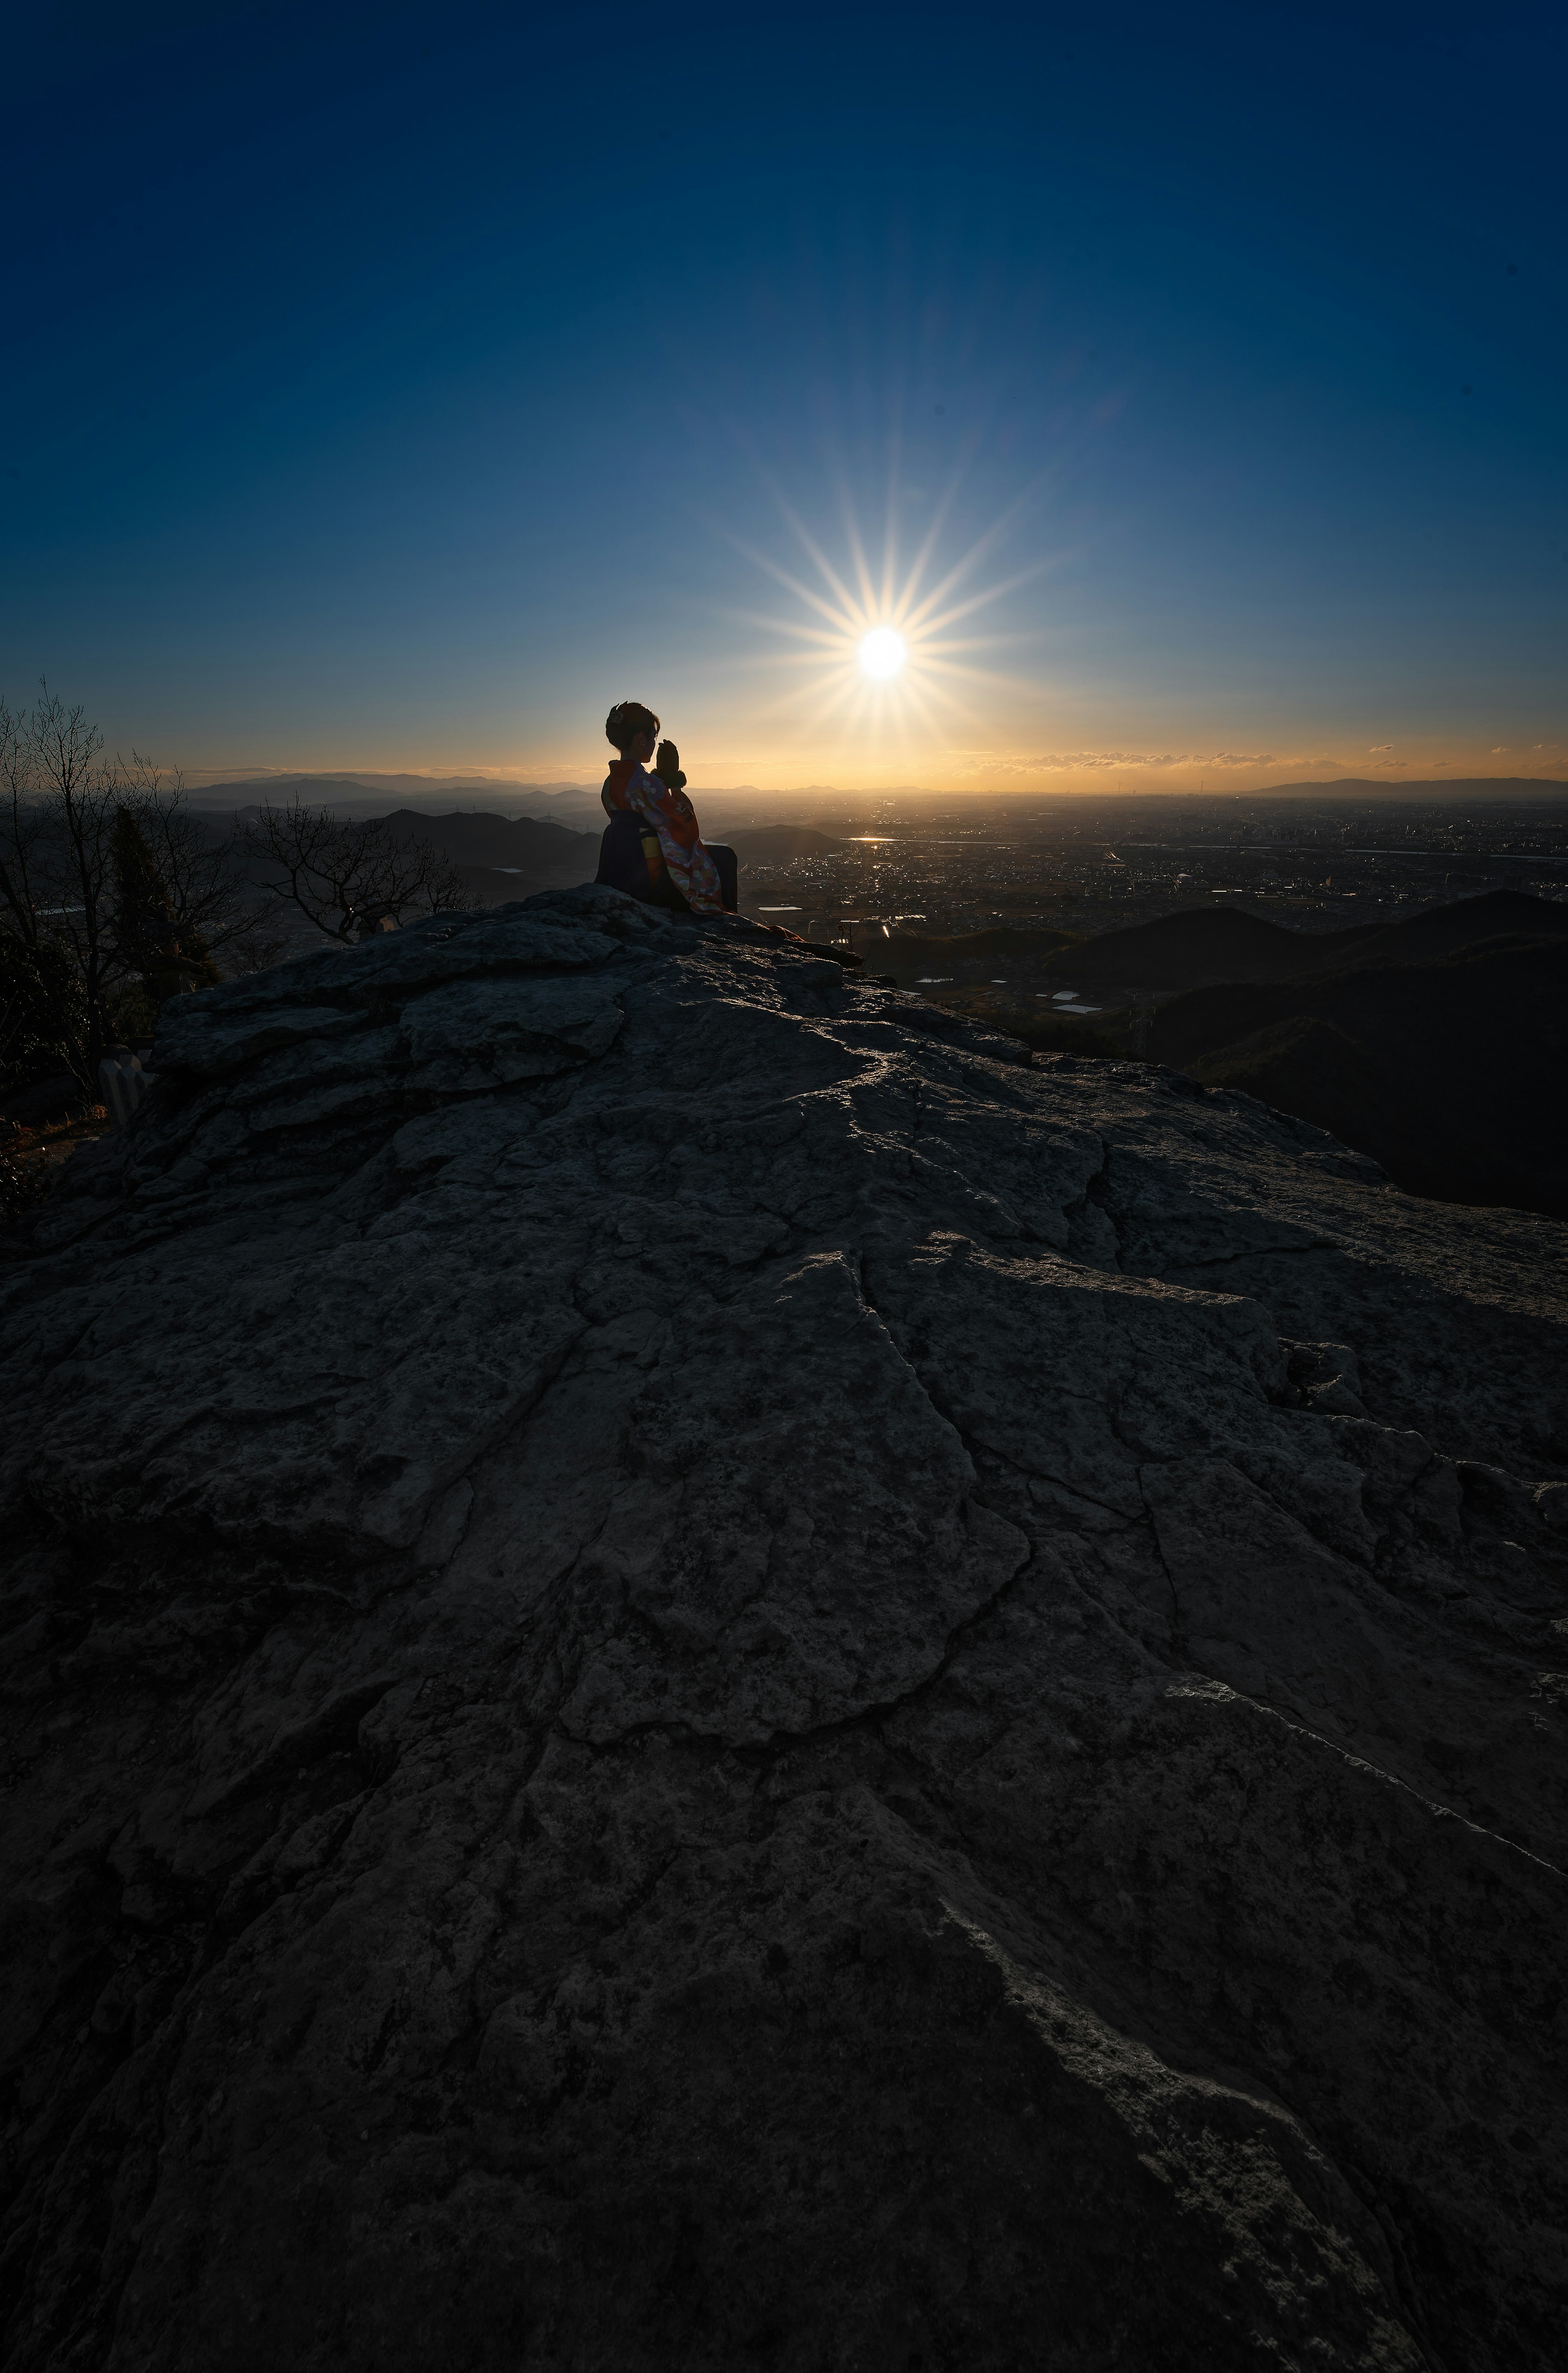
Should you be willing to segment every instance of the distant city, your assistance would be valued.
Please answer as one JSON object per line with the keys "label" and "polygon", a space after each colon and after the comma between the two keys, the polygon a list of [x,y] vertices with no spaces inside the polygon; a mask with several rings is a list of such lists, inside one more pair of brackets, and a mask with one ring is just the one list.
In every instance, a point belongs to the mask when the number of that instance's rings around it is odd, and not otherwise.
{"label": "distant city", "polygon": [[[759,845],[743,868],[743,902],[748,911],[770,910],[812,938],[829,934],[841,917],[869,927],[922,925],[930,935],[959,935],[1000,925],[1091,934],[1149,921],[1179,906],[1234,905],[1299,930],[1333,930],[1502,888],[1568,898],[1568,794],[1561,800],[1478,804],[1324,801],[1281,803],[1270,798],[1066,800],[1038,803],[967,801],[942,808],[890,801],[863,821],[838,822],[842,846],[766,857],[767,828],[730,826],[736,846]],[[835,836],[832,819],[812,818],[824,839]]]}

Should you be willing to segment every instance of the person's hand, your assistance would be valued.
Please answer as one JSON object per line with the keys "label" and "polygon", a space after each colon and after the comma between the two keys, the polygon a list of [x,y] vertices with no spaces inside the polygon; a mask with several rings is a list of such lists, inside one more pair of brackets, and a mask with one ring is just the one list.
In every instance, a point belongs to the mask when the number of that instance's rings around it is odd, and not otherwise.
{"label": "person's hand", "polygon": [[665,740],[659,744],[654,770],[669,789],[673,790],[684,788],[686,778],[680,767],[678,748],[673,741]]}

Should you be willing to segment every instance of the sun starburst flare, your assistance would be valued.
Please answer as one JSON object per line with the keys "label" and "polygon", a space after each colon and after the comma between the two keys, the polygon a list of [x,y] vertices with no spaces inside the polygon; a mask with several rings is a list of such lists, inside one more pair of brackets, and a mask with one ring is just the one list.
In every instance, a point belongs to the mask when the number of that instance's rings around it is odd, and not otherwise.
{"label": "sun starburst flare", "polygon": [[900,672],[907,658],[907,647],[904,637],[892,627],[883,625],[873,628],[862,640],[858,654],[860,666],[869,676],[879,681],[888,681]]}
{"label": "sun starburst flare", "polygon": [[1036,490],[1032,485],[954,563],[937,575],[935,558],[956,486],[945,496],[907,567],[901,562],[895,528],[896,493],[891,492],[881,567],[873,570],[853,509],[844,501],[845,565],[837,567],[792,508],[779,497],[782,514],[815,569],[817,583],[808,581],[765,552],[736,539],[737,548],[793,596],[805,614],[780,617],[743,613],[749,622],[783,639],[767,657],[796,672],[791,690],[774,705],[775,714],[790,713],[805,733],[834,727],[848,743],[895,742],[979,726],[984,713],[977,696],[1021,691],[1025,687],[982,661],[1021,636],[955,629],[1051,567],[1053,555],[989,583],[974,582]]}

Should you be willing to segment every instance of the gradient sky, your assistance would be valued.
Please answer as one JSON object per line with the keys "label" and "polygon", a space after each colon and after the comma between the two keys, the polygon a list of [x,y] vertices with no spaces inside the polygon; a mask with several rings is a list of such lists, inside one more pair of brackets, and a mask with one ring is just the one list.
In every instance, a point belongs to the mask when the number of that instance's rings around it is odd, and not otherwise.
{"label": "gradient sky", "polygon": [[[697,786],[1231,787],[1328,773],[1568,775],[1568,510],[1562,11],[1374,6],[663,8],[170,6],[44,8],[9,52],[1,690],[24,697],[41,671],[121,743],[188,766],[456,769],[597,779],[609,701],[632,695],[659,707]],[[891,690],[876,696],[799,589],[828,593],[810,544],[851,592],[854,534],[872,560],[867,619],[880,615],[890,522],[895,597],[928,538],[927,584],[989,599],[931,636]]]}

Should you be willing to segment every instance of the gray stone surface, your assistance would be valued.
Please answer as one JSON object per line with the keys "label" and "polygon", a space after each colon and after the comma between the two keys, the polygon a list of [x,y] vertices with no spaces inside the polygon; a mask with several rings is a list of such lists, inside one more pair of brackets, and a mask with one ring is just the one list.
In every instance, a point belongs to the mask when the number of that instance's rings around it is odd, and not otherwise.
{"label": "gray stone surface", "polygon": [[3,1272],[6,1730],[7,2363],[30,2373],[529,2368],[529,2373],[1379,2367],[1492,2373],[1562,2358],[1563,1690],[1568,1688],[1568,1397],[1560,1227],[1412,1200],[1319,1131],[1151,1068],[1036,1058],[735,922],[694,928],[589,890],[431,923],[179,1001],[165,1013],[153,1093],[128,1137],[77,1156]]}

